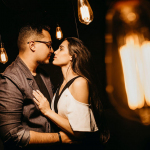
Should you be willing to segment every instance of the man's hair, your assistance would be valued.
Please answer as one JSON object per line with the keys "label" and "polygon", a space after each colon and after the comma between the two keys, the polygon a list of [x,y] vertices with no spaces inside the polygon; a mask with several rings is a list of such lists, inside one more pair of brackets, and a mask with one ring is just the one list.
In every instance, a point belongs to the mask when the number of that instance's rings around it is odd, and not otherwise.
{"label": "man's hair", "polygon": [[18,40],[17,43],[19,51],[25,51],[25,50],[27,43],[27,42],[31,42],[29,41],[28,40],[32,39],[33,41],[35,40],[39,40],[37,39],[43,37],[42,30],[45,30],[49,32],[50,28],[49,26],[45,25],[26,25],[24,26],[20,29],[20,31],[18,36]]}

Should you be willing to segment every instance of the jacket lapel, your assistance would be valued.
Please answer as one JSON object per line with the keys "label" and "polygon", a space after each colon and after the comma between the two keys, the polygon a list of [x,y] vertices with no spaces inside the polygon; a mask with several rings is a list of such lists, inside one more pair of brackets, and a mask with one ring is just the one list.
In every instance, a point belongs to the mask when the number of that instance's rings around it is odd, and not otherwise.
{"label": "jacket lapel", "polygon": [[31,87],[32,90],[37,90],[38,89],[39,91],[39,88],[35,81],[33,76],[32,75],[30,71],[26,65],[21,59],[18,55],[16,59],[17,64],[24,73],[26,77],[30,87]]}
{"label": "jacket lapel", "polygon": [[[31,73],[27,66],[25,64],[20,58],[19,56],[16,58],[17,62],[20,62],[18,63],[17,63],[20,67],[24,73],[30,86],[32,89],[33,90],[38,90],[36,89],[40,90],[37,84],[34,79],[34,78]],[[42,79],[44,83],[45,84],[50,96],[50,97],[52,101],[53,95],[52,88],[52,84],[51,84],[49,76],[46,76],[41,73],[40,74]]]}

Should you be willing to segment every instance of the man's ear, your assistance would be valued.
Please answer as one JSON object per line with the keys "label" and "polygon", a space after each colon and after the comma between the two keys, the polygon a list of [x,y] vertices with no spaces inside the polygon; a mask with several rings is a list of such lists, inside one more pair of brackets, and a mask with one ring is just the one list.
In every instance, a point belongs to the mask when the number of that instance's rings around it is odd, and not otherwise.
{"label": "man's ear", "polygon": [[30,50],[34,52],[36,50],[35,47],[35,43],[36,42],[32,41],[29,43],[29,46]]}

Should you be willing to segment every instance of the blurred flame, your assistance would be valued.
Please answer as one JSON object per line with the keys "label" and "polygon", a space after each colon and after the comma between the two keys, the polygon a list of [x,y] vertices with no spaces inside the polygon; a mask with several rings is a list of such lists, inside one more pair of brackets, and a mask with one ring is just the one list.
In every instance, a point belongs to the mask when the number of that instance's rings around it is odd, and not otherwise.
{"label": "blurred flame", "polygon": [[123,70],[124,75],[125,87],[127,95],[129,108],[132,109],[141,108],[143,107],[145,102],[146,102],[146,104],[150,106],[150,70],[149,66],[150,62],[150,42],[148,41],[144,42],[141,47],[138,39],[138,35],[134,34],[130,35],[132,36],[127,36],[126,39],[126,44],[119,49],[121,59]]}

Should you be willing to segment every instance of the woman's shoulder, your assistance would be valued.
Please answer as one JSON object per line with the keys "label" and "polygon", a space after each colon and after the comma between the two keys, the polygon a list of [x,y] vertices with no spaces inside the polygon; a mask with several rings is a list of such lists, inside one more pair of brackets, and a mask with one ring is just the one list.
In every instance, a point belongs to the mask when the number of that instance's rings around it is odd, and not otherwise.
{"label": "woman's shoulder", "polygon": [[79,78],[75,79],[72,85],[75,89],[76,88],[84,87],[88,86],[88,82],[85,78],[81,77],[77,77]]}
{"label": "woman's shoulder", "polygon": [[88,82],[85,78],[81,77],[78,77],[77,80],[76,78],[72,84],[69,89],[74,98],[78,101],[83,103],[87,103],[88,105],[89,90]]}

